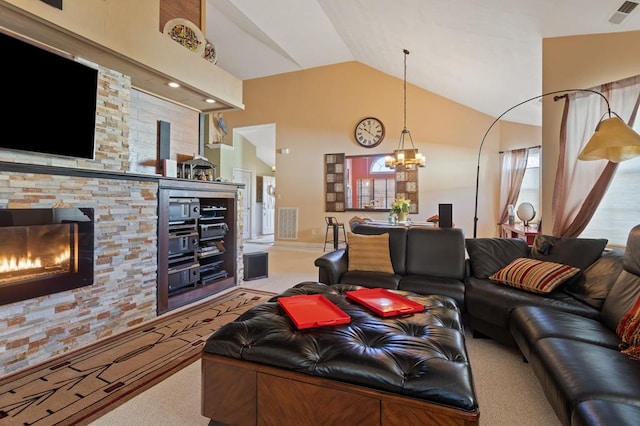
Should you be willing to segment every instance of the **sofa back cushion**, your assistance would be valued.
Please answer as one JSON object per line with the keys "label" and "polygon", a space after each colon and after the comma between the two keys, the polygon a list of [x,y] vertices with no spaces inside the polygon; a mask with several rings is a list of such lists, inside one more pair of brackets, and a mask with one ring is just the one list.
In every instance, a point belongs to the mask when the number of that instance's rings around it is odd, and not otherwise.
{"label": "sofa back cushion", "polygon": [[466,239],[466,248],[469,258],[471,268],[471,272],[476,278],[483,279],[487,278],[501,269],[517,258],[528,257],[530,250],[525,240],[517,239],[489,238],[475,238],[473,239]]}
{"label": "sofa back cushion", "polygon": [[403,226],[383,226],[364,224],[360,224],[353,229],[353,234],[370,235],[378,235],[387,233],[389,236],[389,247],[392,265],[394,272],[401,275],[405,275],[407,228]]}
{"label": "sofa back cushion", "polygon": [[535,237],[534,243],[531,249],[531,257],[535,259],[560,263],[573,266],[579,268],[583,271],[600,258],[608,242],[608,239],[596,239],[565,237],[558,237],[540,234]]}
{"label": "sofa back cushion", "polygon": [[631,308],[640,295],[640,225],[638,225],[631,230],[628,238],[623,259],[623,266],[624,270],[619,274],[604,302],[601,314],[602,321],[610,328],[615,331],[620,321],[623,317]]}
{"label": "sofa back cushion", "polygon": [[606,251],[600,258],[589,267],[575,280],[572,280],[561,289],[566,293],[586,304],[598,310],[601,310],[604,302],[617,278],[623,269],[623,250],[615,249],[610,251]]}
{"label": "sofa back cushion", "polygon": [[394,271],[391,262],[389,244],[389,233],[377,235],[360,235],[349,232],[347,236],[348,252],[348,271],[364,271],[393,273]]}
{"label": "sofa back cushion", "polygon": [[407,235],[407,252],[406,275],[417,275],[465,280],[465,242],[464,233],[461,228],[433,228],[416,226],[409,229]]}

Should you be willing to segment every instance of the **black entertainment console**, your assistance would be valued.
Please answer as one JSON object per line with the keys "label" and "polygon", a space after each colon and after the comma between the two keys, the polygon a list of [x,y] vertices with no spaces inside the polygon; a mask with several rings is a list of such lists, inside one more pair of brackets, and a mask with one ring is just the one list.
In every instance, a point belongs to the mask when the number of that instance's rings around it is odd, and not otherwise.
{"label": "black entertainment console", "polygon": [[237,257],[235,227],[237,188],[211,183],[174,180],[162,183],[159,190],[158,291],[158,315],[236,285],[236,273]]}

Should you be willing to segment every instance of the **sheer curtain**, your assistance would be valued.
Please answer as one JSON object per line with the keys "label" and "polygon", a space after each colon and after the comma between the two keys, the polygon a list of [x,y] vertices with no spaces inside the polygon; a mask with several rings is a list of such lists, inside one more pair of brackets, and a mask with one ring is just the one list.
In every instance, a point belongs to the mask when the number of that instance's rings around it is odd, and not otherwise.
{"label": "sheer curtain", "polygon": [[[597,208],[618,165],[608,161],[579,161],[577,157],[587,143],[598,123],[606,112],[606,104],[599,95],[578,92],[567,95],[561,126],[559,157],[552,203],[553,216],[552,231],[553,235],[575,237],[583,231]],[[640,75],[594,88],[609,99],[611,110],[632,126],[640,103]]]}
{"label": "sheer curtain", "polygon": [[498,225],[506,222],[508,217],[508,205],[515,205],[519,195],[524,175],[526,170],[528,155],[528,148],[523,148],[510,151],[504,151],[502,159],[500,199],[500,209],[501,213],[498,221]]}

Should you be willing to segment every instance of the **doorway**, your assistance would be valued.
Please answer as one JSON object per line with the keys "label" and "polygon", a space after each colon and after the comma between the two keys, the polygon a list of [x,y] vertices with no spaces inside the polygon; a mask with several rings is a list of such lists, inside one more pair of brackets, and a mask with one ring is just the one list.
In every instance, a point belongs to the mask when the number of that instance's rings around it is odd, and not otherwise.
{"label": "doorway", "polygon": [[276,180],[275,177],[269,176],[263,176],[263,196],[263,203],[262,226],[261,234],[264,236],[269,235],[273,235],[275,231],[275,184]]}
{"label": "doorway", "polygon": [[253,183],[254,175],[253,171],[249,170],[234,168],[233,171],[233,181],[237,183],[245,184],[242,200],[243,217],[242,218],[243,229],[242,236],[243,240],[250,240],[253,236],[253,222],[252,217],[253,211],[252,207],[255,202],[255,196],[253,192]]}

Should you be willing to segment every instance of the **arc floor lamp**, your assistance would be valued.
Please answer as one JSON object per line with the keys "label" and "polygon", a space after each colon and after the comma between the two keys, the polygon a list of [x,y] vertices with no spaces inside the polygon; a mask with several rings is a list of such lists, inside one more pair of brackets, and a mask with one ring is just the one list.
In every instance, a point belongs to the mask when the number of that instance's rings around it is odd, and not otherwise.
{"label": "arc floor lamp", "polygon": [[483,137],[478,151],[476,181],[473,238],[477,238],[478,204],[480,166],[480,158],[484,142],[489,132],[502,117],[514,109],[533,100],[541,99],[546,96],[576,92],[590,92],[601,96],[607,105],[607,111],[603,116],[608,118],[601,120],[596,127],[593,135],[578,157],[579,160],[587,161],[604,159],[614,162],[619,162],[640,156],[640,136],[623,121],[616,113],[611,111],[608,99],[600,92],[590,89],[566,89],[545,93],[525,100],[511,107],[497,117],[488,128]]}

